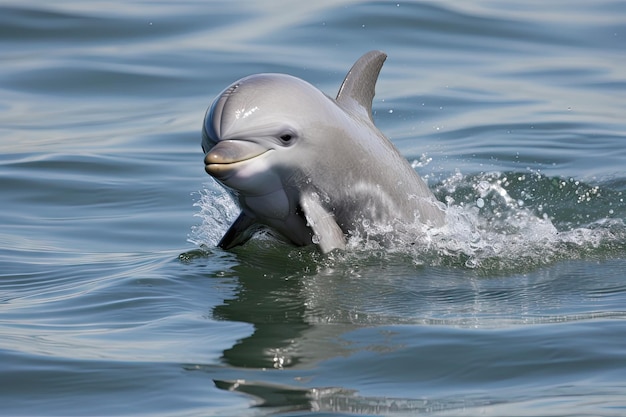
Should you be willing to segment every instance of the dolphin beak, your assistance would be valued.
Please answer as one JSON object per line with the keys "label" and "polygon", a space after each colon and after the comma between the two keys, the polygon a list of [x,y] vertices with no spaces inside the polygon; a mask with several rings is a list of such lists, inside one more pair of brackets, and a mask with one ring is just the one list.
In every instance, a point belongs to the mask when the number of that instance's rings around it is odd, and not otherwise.
{"label": "dolphin beak", "polygon": [[234,140],[224,140],[219,142],[209,150],[204,159],[206,172],[210,175],[219,179],[224,179],[228,177],[236,167],[235,164],[255,158],[269,151],[267,148],[250,141]]}

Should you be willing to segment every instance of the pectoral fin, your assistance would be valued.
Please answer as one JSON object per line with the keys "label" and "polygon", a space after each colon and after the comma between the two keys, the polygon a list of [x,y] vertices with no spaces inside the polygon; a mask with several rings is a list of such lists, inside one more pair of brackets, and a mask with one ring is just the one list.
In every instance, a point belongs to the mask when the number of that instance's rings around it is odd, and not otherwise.
{"label": "pectoral fin", "polygon": [[343,232],[335,220],[333,215],[323,208],[316,194],[305,194],[301,195],[300,203],[309,227],[314,231],[314,243],[318,244],[323,253],[327,253],[334,249],[346,249],[345,237]]}
{"label": "pectoral fin", "polygon": [[251,217],[242,212],[230,227],[218,244],[219,247],[223,249],[230,249],[236,246],[241,245],[248,241],[252,236],[260,227],[253,217]]}

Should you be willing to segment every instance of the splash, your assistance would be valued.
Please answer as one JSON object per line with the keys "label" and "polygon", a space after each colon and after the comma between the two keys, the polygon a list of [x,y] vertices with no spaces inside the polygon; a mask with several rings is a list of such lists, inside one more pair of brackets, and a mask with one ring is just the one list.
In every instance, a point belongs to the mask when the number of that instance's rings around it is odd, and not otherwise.
{"label": "splash", "polygon": [[240,211],[230,195],[223,190],[212,187],[201,190],[198,194],[199,198],[193,205],[199,209],[195,216],[201,218],[201,224],[192,227],[188,240],[192,243],[201,247],[207,246],[212,247],[216,246],[219,241],[230,225],[236,218]]}
{"label": "splash", "polygon": [[447,225],[443,229],[430,233],[442,261],[453,259],[464,260],[464,265],[469,268],[515,269],[553,263],[560,259],[572,259],[595,255],[600,256],[618,252],[624,253],[626,242],[626,229],[623,219],[626,209],[621,192],[616,192],[596,186],[589,186],[573,179],[549,178],[537,172],[521,173],[495,173],[464,176],[459,173],[444,181],[435,190],[437,195],[447,202]]}
{"label": "splash", "polygon": [[[585,184],[577,180],[547,177],[538,172],[516,173],[484,173],[465,176],[458,172],[436,186],[434,192],[440,201],[445,201],[446,226],[434,230],[421,224],[380,226],[362,220],[365,232],[349,234],[346,255],[330,254],[335,261],[352,256],[361,256],[381,251],[409,256],[415,265],[448,265],[488,271],[519,270],[550,264],[562,259],[621,256],[626,255],[626,207],[623,192]],[[240,211],[228,194],[216,188],[208,188],[201,191],[195,205],[201,210],[196,214],[203,223],[193,228],[189,240],[196,245],[215,246]],[[271,241],[272,237],[265,235],[260,240]]]}

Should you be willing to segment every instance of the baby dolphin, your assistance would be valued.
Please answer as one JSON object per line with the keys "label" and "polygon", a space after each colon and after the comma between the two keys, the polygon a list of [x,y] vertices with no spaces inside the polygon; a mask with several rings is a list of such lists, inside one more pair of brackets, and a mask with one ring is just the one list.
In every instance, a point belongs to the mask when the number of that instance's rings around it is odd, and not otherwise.
{"label": "baby dolphin", "polygon": [[205,170],[231,193],[241,209],[240,214],[217,245],[225,250],[243,244],[259,229],[269,229],[297,246],[317,244],[323,253],[346,247],[346,237],[353,233],[367,233],[367,227],[379,225],[383,227],[410,226],[417,221],[430,227],[441,227],[444,223],[444,212],[425,183],[389,140],[375,127],[371,113],[376,81],[386,57],[382,51],[371,51],[362,56],[348,72],[334,100],[307,82],[286,74],[255,74],[237,81],[222,92],[211,105],[204,118],[202,147],[205,154]]}

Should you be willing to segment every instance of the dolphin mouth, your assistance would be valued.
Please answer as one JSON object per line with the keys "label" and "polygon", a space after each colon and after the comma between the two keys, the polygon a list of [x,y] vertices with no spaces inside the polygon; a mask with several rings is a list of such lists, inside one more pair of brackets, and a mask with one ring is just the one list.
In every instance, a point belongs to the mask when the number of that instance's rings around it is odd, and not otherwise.
{"label": "dolphin mouth", "polygon": [[231,176],[243,165],[249,161],[257,158],[272,150],[250,141],[234,140],[224,140],[219,142],[209,150],[204,159],[205,165],[205,171],[210,175],[220,180],[228,179]]}

